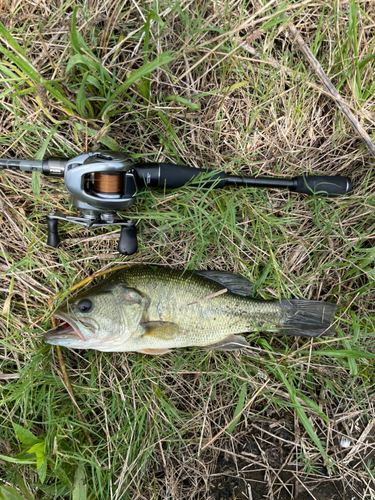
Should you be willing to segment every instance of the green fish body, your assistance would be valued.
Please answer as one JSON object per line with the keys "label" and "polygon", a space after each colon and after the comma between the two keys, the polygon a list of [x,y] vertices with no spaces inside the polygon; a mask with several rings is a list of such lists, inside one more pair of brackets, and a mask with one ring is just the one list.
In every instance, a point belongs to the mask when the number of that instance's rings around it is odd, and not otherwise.
{"label": "green fish body", "polygon": [[248,346],[247,340],[238,334],[260,330],[273,331],[279,334],[314,336],[333,333],[332,325],[336,306],[326,302],[295,300],[254,300],[250,296],[253,291],[251,283],[241,276],[230,273],[215,271],[179,271],[165,267],[147,265],[143,266],[131,266],[117,272],[94,287],[62,305],[54,315],[65,323],[61,326],[44,334],[47,343],[69,347],[121,352],[132,351],[154,354],[164,354],[171,349],[193,346],[224,350],[233,350]]}

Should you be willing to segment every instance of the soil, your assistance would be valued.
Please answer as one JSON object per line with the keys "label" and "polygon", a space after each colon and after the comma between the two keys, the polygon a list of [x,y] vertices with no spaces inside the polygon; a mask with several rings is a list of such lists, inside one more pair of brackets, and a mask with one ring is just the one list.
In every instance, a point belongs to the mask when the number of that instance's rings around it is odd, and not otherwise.
{"label": "soil", "polygon": [[264,470],[249,470],[249,461],[237,461],[236,465],[232,459],[226,460],[222,452],[217,464],[217,470],[218,476],[214,478],[211,483],[209,500],[218,500],[262,500],[266,499],[289,500],[360,500],[364,497],[358,495],[350,488],[343,486],[342,481],[308,479],[302,484],[290,470],[277,471],[277,474]]}
{"label": "soil", "polygon": [[[328,471],[319,452],[309,457],[302,453],[311,453],[311,449],[304,450],[301,443],[303,438],[301,430],[298,431],[300,445],[296,446],[294,423],[286,411],[275,418],[257,418],[247,422],[246,426],[241,424],[236,428],[237,432],[228,437],[224,435],[196,459],[181,461],[181,455],[166,455],[158,460],[159,466],[154,469],[150,481],[158,491],[158,498],[168,498],[173,490],[175,499],[206,500],[362,500],[369,494],[370,485],[360,477],[364,461],[372,469],[375,463],[375,436],[368,434],[367,439],[367,446],[350,461],[338,467],[338,463],[350,453],[349,449],[344,449],[333,439],[328,453],[336,464],[335,470]],[[359,427],[357,439],[364,429]],[[301,451],[296,456],[296,449]],[[194,448],[194,454],[198,451]]]}
{"label": "soil", "polygon": [[[301,470],[303,465],[296,466],[293,426],[283,419],[284,425],[277,428],[271,426],[264,421],[257,423],[256,429],[251,424],[248,429],[237,435],[235,441],[235,449],[231,448],[226,451],[222,449],[217,458],[215,469],[210,479],[208,500],[261,500],[265,499],[284,500],[360,500],[364,498],[364,487],[363,483],[353,481],[354,474],[346,478],[341,476],[338,471],[330,477],[327,470],[320,461],[316,462],[311,461],[311,472]],[[349,463],[348,468],[354,467],[356,463]]]}

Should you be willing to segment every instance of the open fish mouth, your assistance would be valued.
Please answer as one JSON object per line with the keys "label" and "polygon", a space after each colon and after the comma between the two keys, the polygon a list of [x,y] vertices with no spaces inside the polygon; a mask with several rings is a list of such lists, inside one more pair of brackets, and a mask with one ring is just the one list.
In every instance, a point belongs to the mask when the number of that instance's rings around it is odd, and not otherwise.
{"label": "open fish mouth", "polygon": [[62,313],[60,313],[55,315],[56,320],[57,319],[58,323],[57,327],[49,331],[44,334],[44,339],[47,343],[58,344],[62,343],[66,340],[77,340],[86,341],[79,326],[79,322],[73,320],[69,317]]}

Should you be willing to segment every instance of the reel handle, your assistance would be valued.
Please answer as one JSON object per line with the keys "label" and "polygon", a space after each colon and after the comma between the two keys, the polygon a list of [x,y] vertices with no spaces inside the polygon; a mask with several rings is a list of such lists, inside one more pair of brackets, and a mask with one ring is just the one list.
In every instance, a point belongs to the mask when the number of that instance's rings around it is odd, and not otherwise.
{"label": "reel handle", "polygon": [[137,240],[137,230],[135,225],[131,222],[124,223],[122,220],[115,219],[110,221],[101,220],[100,218],[92,220],[83,217],[67,216],[57,213],[50,213],[47,217],[47,228],[48,230],[47,245],[56,249],[59,246],[60,242],[58,231],[58,220],[77,224],[87,228],[87,229],[92,228],[105,227],[111,225],[121,225],[121,230],[118,245],[118,252],[124,255],[131,255],[137,252],[138,247]]}
{"label": "reel handle", "polygon": [[48,215],[46,219],[47,221],[47,231],[48,229],[47,245],[54,248],[57,248],[60,243],[60,238],[58,232],[58,219],[53,218],[49,216]]}

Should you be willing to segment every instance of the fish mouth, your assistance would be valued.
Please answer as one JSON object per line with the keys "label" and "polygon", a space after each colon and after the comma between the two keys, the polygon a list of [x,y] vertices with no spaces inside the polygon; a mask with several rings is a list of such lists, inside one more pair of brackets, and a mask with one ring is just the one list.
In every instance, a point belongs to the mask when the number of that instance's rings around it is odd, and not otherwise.
{"label": "fish mouth", "polygon": [[74,320],[62,313],[56,313],[54,317],[58,320],[58,325],[54,329],[50,330],[44,334],[44,340],[48,343],[59,344],[67,340],[76,340],[78,339],[85,342],[85,339],[79,326],[79,322]]}

